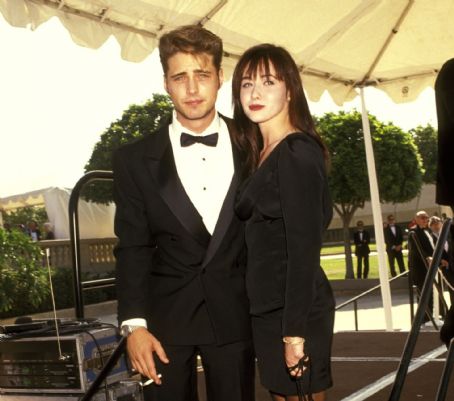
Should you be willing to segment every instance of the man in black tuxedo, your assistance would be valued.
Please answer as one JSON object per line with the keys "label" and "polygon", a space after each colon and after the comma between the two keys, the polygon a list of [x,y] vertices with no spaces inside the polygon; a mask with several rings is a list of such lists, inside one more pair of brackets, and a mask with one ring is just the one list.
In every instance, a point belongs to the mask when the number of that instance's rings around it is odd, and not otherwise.
{"label": "man in black tuxedo", "polygon": [[[424,211],[417,211],[415,218],[416,226],[410,232],[408,239],[409,251],[408,258],[410,271],[413,283],[416,285],[420,292],[422,291],[430,260],[433,255],[433,240],[428,227],[429,215]],[[428,312],[432,317],[433,305],[433,299],[431,294],[428,306]],[[429,319],[426,315],[426,321]]]}
{"label": "man in black tuxedo", "polygon": [[405,271],[405,267],[402,250],[403,240],[403,231],[401,227],[397,225],[395,219],[394,215],[387,215],[387,224],[384,230],[384,234],[386,246],[386,251],[388,256],[388,260],[392,277],[395,277],[397,274],[395,268],[395,262],[396,260],[399,268],[399,272],[402,273]]}
{"label": "man in black tuxedo", "polygon": [[[367,279],[369,270],[369,256],[370,250],[369,246],[370,240],[370,236],[369,232],[364,229],[364,223],[360,219],[357,223],[357,229],[354,233],[355,254],[357,258],[357,280],[362,278]],[[362,263],[364,260],[364,271],[362,271]]]}
{"label": "man in black tuxedo", "polygon": [[[442,256],[441,257],[440,270],[444,277],[448,283],[445,283],[445,288],[447,285],[450,298],[451,304],[454,305],[454,291],[451,289],[454,288],[454,268],[453,261],[451,257],[452,239],[448,237],[448,239],[443,246]],[[437,243],[442,229],[443,224],[441,220],[438,216],[431,216],[429,220],[429,226],[435,247]]]}
{"label": "man in black tuxedo", "polygon": [[166,89],[175,107],[171,123],[142,139],[119,149],[114,156],[114,194],[116,205],[115,228],[119,243],[115,250],[117,270],[118,317],[122,327],[128,332],[127,349],[133,368],[156,383],[144,388],[146,401],[197,401],[197,356],[200,355],[204,367],[208,401],[254,401],[254,356],[251,342],[250,323],[244,277],[245,271],[243,227],[234,214],[233,207],[235,195],[239,181],[240,163],[238,151],[229,134],[234,129],[232,121],[221,116],[214,110],[217,93],[223,79],[221,66],[222,42],[216,35],[198,26],[188,26],[177,29],[162,36],[159,45]]}
{"label": "man in black tuxedo", "polygon": [[438,127],[438,150],[437,171],[436,194],[436,201],[438,204],[450,206],[454,212],[454,170],[452,162],[452,156],[454,152],[454,58],[445,62],[438,75],[435,84],[435,91]]}
{"label": "man in black tuxedo", "polygon": [[[450,206],[454,213],[454,170],[452,164],[452,155],[454,151],[454,57],[444,63],[439,73],[435,82],[435,92],[438,126],[438,150],[437,171],[436,194],[436,203]],[[454,336],[454,306],[452,304],[446,321],[441,331],[444,335],[443,340],[447,341]],[[454,250],[451,246],[450,255],[450,259],[454,261]],[[451,237],[454,238],[454,225],[451,223]]]}

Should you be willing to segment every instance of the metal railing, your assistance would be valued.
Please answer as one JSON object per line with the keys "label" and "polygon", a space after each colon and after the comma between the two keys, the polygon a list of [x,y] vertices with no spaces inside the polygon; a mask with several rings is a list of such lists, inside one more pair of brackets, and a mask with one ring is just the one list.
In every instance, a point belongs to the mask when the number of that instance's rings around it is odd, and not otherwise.
{"label": "metal railing", "polygon": [[449,345],[445,364],[442,373],[436,397],[436,401],[444,401],[446,398],[448,387],[454,364],[454,338],[452,338]]}
{"label": "metal railing", "polygon": [[96,170],[87,173],[79,179],[72,191],[70,196],[68,209],[72,265],[73,269],[74,289],[75,311],[76,318],[83,319],[84,315],[83,290],[87,289],[102,288],[109,286],[113,286],[115,282],[115,278],[110,278],[87,281],[82,281],[81,276],[82,271],[81,266],[80,238],[79,229],[78,202],[82,188],[89,182],[103,180],[113,180],[113,171],[106,171]]}
{"label": "metal railing", "polygon": [[[335,311],[337,311],[348,306],[353,303],[354,311],[355,327],[355,331],[359,331],[358,324],[358,301],[363,298],[380,289],[381,285],[379,284],[375,286],[340,304],[335,306]],[[390,283],[400,278],[408,275],[410,272],[406,271],[388,280]],[[411,308],[413,304],[413,290],[409,279],[409,296]],[[410,314],[412,320],[412,308]]]}
{"label": "metal railing", "polygon": [[[400,397],[414,350],[426,309],[428,305],[432,290],[432,286],[434,282],[438,269],[440,263],[444,245],[448,237],[449,230],[451,225],[451,219],[448,219],[444,222],[442,230],[438,239],[428,271],[426,275],[423,287],[418,305],[411,329],[408,336],[390,395],[389,401],[398,401]],[[443,375],[440,385],[439,394],[447,391],[447,387],[449,383],[449,376],[446,380]],[[445,364],[449,369],[448,359]],[[444,400],[441,397],[439,401]]]}

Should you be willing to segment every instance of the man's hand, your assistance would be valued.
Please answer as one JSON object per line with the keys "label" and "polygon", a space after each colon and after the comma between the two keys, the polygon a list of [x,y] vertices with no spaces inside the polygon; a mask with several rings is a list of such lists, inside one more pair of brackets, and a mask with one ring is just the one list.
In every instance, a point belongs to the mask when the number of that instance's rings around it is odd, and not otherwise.
{"label": "man's hand", "polygon": [[145,327],[136,329],[127,337],[127,351],[133,368],[144,376],[154,380],[156,384],[160,385],[161,381],[158,375],[153,357],[153,353],[155,353],[163,363],[167,364],[169,361],[161,344]]}

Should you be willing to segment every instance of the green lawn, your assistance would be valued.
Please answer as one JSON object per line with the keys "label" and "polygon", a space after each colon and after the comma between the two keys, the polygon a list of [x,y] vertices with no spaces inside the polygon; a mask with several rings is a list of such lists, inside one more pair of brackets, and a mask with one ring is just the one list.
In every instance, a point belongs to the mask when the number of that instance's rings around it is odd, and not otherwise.
{"label": "green lawn", "polygon": [[[340,256],[339,258],[331,259],[322,259],[321,264],[329,280],[336,280],[345,278],[345,256]],[[369,257],[369,273],[368,278],[378,278],[378,257],[375,255]],[[356,278],[356,269],[357,263],[356,258],[357,257],[353,256],[353,264],[355,276]],[[408,266],[407,257],[404,255],[405,266]],[[388,269],[388,264],[386,264],[386,265]]]}
{"label": "green lawn", "polygon": [[[341,254],[343,254],[345,249],[343,245],[338,245],[340,246],[324,246],[321,251],[321,255]],[[376,244],[370,244],[369,247],[371,251],[376,251]],[[354,245],[352,245],[352,252],[354,252]]]}

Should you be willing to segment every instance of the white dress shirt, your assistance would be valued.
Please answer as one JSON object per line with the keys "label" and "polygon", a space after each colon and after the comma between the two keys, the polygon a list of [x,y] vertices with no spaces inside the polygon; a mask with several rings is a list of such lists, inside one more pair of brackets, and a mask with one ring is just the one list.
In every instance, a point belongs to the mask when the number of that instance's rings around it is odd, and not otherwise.
{"label": "white dress shirt", "polygon": [[[227,126],[217,113],[210,126],[202,133],[197,134],[183,127],[177,119],[174,111],[172,123],[169,127],[169,134],[174,156],[177,172],[181,182],[189,198],[201,216],[209,233],[213,234],[222,206],[231,182],[234,170],[231,141]],[[180,137],[182,132],[197,136],[203,136],[215,133],[219,134],[217,146],[213,147],[198,143],[185,147],[180,146]]]}
{"label": "white dress shirt", "polygon": [[[197,134],[183,127],[178,120],[174,110],[172,122],[169,127],[169,135],[178,175],[187,195],[201,216],[204,224],[210,234],[213,234],[222,206],[230,185],[234,171],[232,149],[229,132],[225,122],[217,114],[210,125],[203,133]],[[185,147],[181,147],[180,140],[182,131],[191,135],[199,135],[203,136],[218,132],[218,141],[216,146],[212,147],[198,143]],[[140,326],[147,327],[146,320],[138,317],[124,321],[120,325]]]}
{"label": "white dress shirt", "polygon": [[391,227],[390,228],[394,236],[396,236],[396,228],[394,224],[389,226]]}

